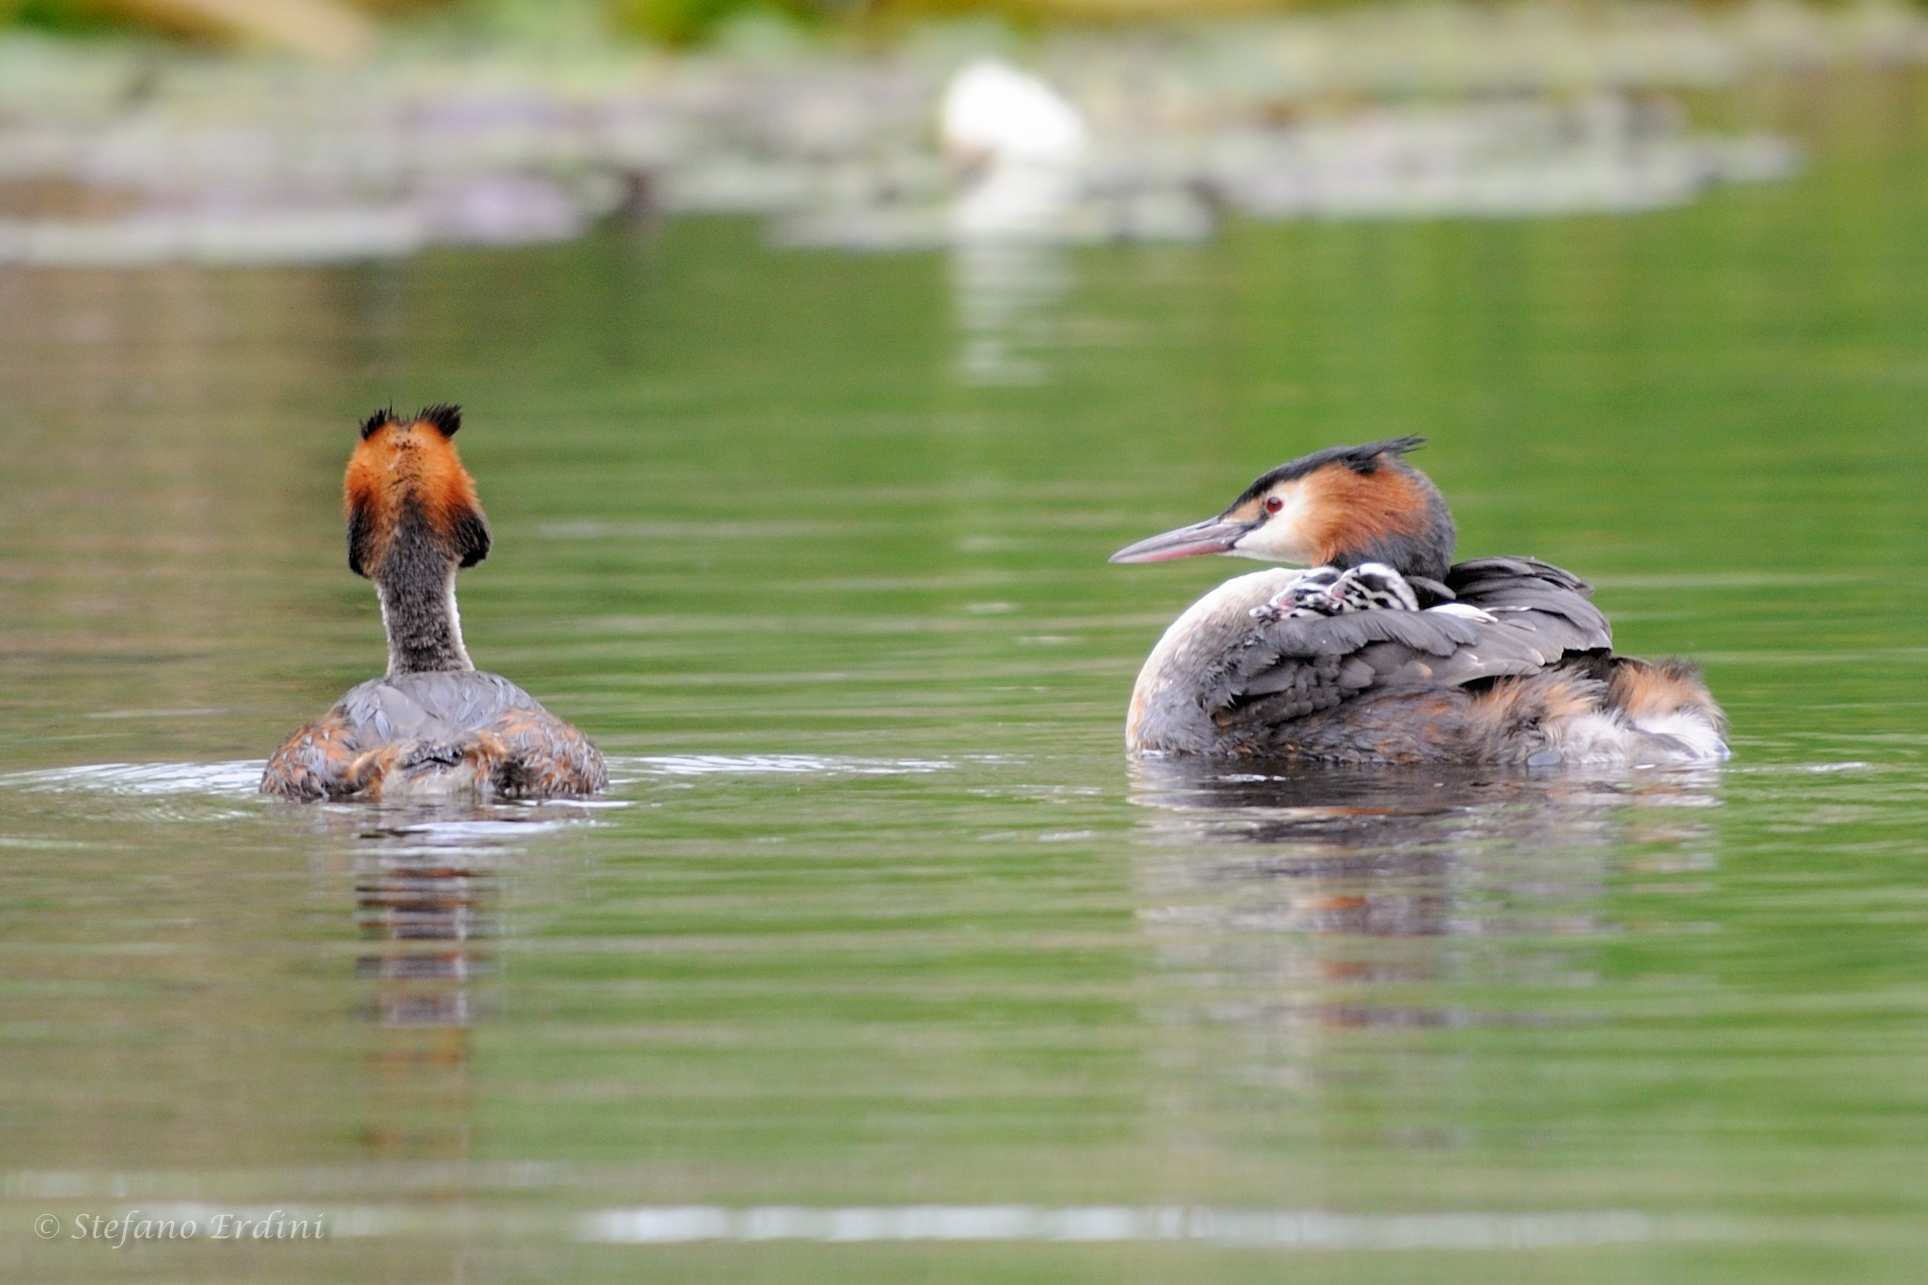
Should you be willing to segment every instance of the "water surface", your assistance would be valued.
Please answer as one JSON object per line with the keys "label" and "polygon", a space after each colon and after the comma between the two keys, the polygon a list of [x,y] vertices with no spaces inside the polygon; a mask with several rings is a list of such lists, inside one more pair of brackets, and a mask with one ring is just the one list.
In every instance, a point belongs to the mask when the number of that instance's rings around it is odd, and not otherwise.
{"label": "water surface", "polygon": [[[1229,227],[1209,245],[1070,250],[1025,267],[765,250],[750,223],[699,220],[557,247],[321,271],[0,272],[0,1195],[0,1259],[18,1279],[540,1280],[1901,1279],[1923,1253],[1928,1129],[1928,908],[1921,855],[1924,644],[1928,207],[1918,83],[1869,75],[1772,86],[1695,109],[1785,131],[1809,148],[1805,176],[1635,218]],[[1695,654],[1733,717],[1735,761],[1719,770],[1594,776],[1219,772],[1126,763],[1119,724],[1134,670],[1165,622],[1233,565],[1105,566],[1112,549],[1219,508],[1261,469],[1318,446],[1411,432],[1456,509],[1463,554],[1534,553],[1592,578],[1628,652]],[[373,593],[344,569],[338,479],[358,415],[447,398],[468,407],[461,445],[496,529],[496,552],[461,581],[470,650],[588,730],[613,757],[606,800],[448,812],[279,806],[252,791],[276,740],[382,664]],[[139,1209],[201,1226],[191,1243],[73,1241],[74,1221]],[[269,1219],[324,1223],[326,1241],[212,1241],[215,1218]]]}

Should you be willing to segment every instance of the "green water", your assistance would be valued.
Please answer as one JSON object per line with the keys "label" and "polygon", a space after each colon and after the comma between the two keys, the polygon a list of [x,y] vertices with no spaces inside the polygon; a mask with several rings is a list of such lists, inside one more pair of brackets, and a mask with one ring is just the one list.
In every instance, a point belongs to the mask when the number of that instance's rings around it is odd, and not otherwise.
{"label": "green water", "polygon": [[[1080,250],[1000,270],[959,260],[765,251],[748,223],[676,222],[658,235],[332,271],[0,272],[0,1264],[17,1280],[1903,1280],[1928,1248],[1928,872],[1922,837],[1928,453],[1928,96],[1911,80],[1867,74],[1761,88],[1718,110],[1791,132],[1810,149],[1804,176],[1659,214],[1510,223],[1233,226],[1209,246]],[[1131,768],[1120,749],[1123,702],[1162,625],[1234,564],[1107,567],[1123,543],[1216,511],[1259,470],[1315,447],[1409,432],[1456,508],[1463,554],[1535,553],[1591,578],[1627,652],[1696,654],[1734,720],[1734,762],[1715,772],[1527,780],[1452,772],[1256,780]],[[496,529],[496,552],[461,581],[469,648],[599,740],[618,778],[607,802],[438,814],[275,806],[252,795],[259,759],[384,657],[372,592],[344,569],[337,485],[357,416],[449,398],[468,408],[461,445]],[[138,1207],[203,1222],[191,1243],[73,1241],[73,1222]],[[324,1218],[325,1242],[213,1242],[208,1218],[281,1206]],[[601,1213],[698,1206],[710,1238],[624,1244]],[[979,1219],[978,1240],[903,1239],[916,1206]],[[1109,1209],[1114,1235],[1066,1242],[1069,1216]],[[1228,1218],[1334,1216],[1253,1233]]]}

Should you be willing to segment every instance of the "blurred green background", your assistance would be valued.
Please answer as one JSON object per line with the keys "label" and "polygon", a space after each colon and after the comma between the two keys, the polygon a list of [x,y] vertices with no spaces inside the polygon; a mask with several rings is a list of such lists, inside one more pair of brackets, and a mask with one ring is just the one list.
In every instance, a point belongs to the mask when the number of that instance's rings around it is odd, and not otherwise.
{"label": "blurred green background", "polygon": [[64,32],[136,32],[219,45],[262,41],[299,43],[304,22],[319,30],[344,20],[406,25],[432,22],[483,33],[553,23],[579,26],[587,19],[612,36],[682,47],[702,43],[730,20],[753,16],[773,19],[822,35],[849,35],[865,40],[887,39],[917,21],[986,17],[1025,28],[1054,23],[1120,24],[1339,9],[1328,0],[258,0],[241,6],[224,0],[0,0],[0,25]]}

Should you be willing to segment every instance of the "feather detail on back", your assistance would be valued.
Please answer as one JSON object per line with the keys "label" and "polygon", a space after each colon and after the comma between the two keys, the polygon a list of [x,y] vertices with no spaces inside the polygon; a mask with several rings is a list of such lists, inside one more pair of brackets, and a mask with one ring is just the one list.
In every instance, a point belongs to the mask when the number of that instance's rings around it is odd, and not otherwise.
{"label": "feather detail on back", "polygon": [[495,674],[472,670],[398,674],[365,682],[346,693],[329,712],[296,732],[271,759],[262,783],[262,791],[295,799],[384,801],[462,797],[539,797],[592,793],[607,786],[607,773],[601,754],[578,730],[552,715],[518,686]]}
{"label": "feather detail on back", "polygon": [[1691,671],[1661,670],[1611,655],[1612,633],[1583,582],[1557,567],[1529,558],[1488,558],[1455,565],[1444,580],[1456,600],[1420,611],[1377,609],[1330,616],[1252,617],[1252,609],[1288,592],[1297,572],[1265,571],[1226,582],[1181,616],[1154,650],[1138,680],[1127,728],[1128,745],[1138,752],[1232,754],[1330,762],[1484,762],[1532,765],[1567,762],[1712,760],[1725,757],[1718,712]]}

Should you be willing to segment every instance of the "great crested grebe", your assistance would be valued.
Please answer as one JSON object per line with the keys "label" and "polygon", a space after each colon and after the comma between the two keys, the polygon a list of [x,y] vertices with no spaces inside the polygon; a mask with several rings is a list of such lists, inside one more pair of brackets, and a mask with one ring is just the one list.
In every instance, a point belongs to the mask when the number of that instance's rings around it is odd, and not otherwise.
{"label": "great crested grebe", "polygon": [[473,484],[450,441],[462,423],[458,406],[435,404],[404,421],[385,409],[365,419],[344,480],[350,569],[376,584],[388,646],[388,673],[352,688],[327,713],[298,729],[270,758],[260,790],[298,800],[407,800],[498,797],[549,797],[592,793],[607,786],[602,754],[580,733],[507,679],[474,669],[463,643],[455,595],[456,571],[479,563],[491,549],[491,534]]}
{"label": "great crested grebe", "polygon": [[1606,617],[1587,600],[1591,588],[1564,570],[1528,557],[1490,557],[1452,564],[1456,527],[1437,486],[1401,457],[1425,439],[1408,437],[1316,452],[1264,473],[1219,516],[1141,541],[1111,556],[1118,563],[1156,562],[1209,553],[1311,566],[1307,573],[1275,568],[1227,580],[1184,612],[1157,643],[1136,680],[1127,723],[1127,747],[1138,753],[1256,756],[1327,763],[1476,763],[1536,766],[1715,762],[1727,758],[1724,717],[1691,663],[1615,656]]}

